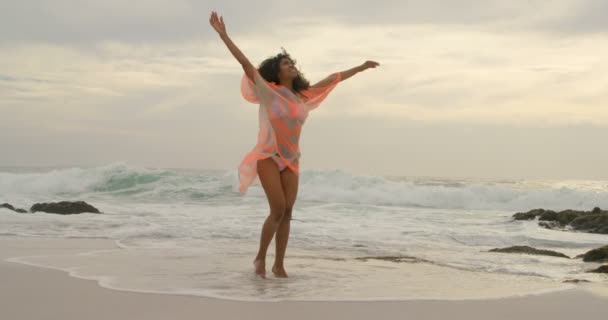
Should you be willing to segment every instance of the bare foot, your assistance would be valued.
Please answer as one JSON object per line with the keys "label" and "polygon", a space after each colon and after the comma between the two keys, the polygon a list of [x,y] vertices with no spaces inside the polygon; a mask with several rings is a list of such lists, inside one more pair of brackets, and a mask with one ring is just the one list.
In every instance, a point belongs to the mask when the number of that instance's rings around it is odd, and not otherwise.
{"label": "bare foot", "polygon": [[277,277],[282,278],[287,278],[288,276],[284,268],[285,267],[281,267],[273,266],[272,269],[273,274]]}
{"label": "bare foot", "polygon": [[254,263],[255,274],[259,276],[264,279],[266,279],[265,272],[265,262],[262,260],[254,260],[253,265]]}

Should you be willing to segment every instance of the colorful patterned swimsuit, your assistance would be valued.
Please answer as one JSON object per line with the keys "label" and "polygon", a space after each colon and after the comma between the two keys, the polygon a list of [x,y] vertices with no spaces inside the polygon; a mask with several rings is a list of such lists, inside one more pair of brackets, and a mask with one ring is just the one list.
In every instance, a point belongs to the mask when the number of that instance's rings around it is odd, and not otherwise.
{"label": "colorful patterned swimsuit", "polygon": [[240,194],[244,194],[249,186],[258,181],[257,166],[257,161],[263,159],[278,155],[286,168],[291,169],[294,173],[299,174],[299,139],[302,127],[310,111],[318,107],[321,103],[341,80],[341,72],[332,73],[327,79],[331,81],[325,86],[311,87],[300,92],[303,98],[298,97],[287,87],[266,81],[259,73],[257,69],[253,67],[254,82],[243,73],[241,84],[241,94],[249,102],[259,104],[259,129],[257,143],[251,151],[246,154],[238,167],[239,185]]}

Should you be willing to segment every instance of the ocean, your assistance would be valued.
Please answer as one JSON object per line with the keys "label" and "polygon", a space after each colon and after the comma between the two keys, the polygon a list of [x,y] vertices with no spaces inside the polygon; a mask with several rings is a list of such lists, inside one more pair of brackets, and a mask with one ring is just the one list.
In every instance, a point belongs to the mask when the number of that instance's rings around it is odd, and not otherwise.
{"label": "ocean", "polygon": [[252,185],[245,196],[238,195],[236,170],[196,170],[139,167],[123,162],[114,162],[103,166],[40,168],[0,167],[0,203],[7,202],[18,208],[28,209],[36,202],[83,200],[99,209],[103,214],[86,213],[66,216],[46,213],[20,214],[0,207],[0,237],[52,237],[73,239],[75,246],[79,238],[106,238],[116,242],[116,249],[69,254],[54,250],[43,256],[13,257],[10,261],[64,270],[77,277],[98,280],[101,286],[121,290],[195,295],[245,301],[323,300],[488,299],[569,289],[576,285],[563,280],[583,279],[608,288],[608,276],[585,272],[599,265],[576,259],[486,252],[491,248],[522,245],[558,251],[572,257],[608,243],[608,235],[552,230],[539,227],[536,221],[513,221],[512,214],[537,208],[590,210],[594,207],[608,208],[608,181],[473,179],[357,175],[340,170],[302,170],[285,261],[288,278],[274,278],[270,270],[274,257],[274,239],[270,245],[266,262],[267,280],[254,277],[252,262],[257,252],[262,224],[269,212],[266,198],[260,184]]}

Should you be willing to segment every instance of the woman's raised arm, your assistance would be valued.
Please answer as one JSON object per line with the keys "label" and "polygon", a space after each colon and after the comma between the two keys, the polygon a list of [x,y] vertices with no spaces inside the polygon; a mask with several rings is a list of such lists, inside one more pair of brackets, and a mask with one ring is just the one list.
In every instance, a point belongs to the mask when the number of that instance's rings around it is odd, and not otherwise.
{"label": "woman's raised arm", "polygon": [[212,26],[218,33],[220,37],[226,45],[229,50],[232,54],[242,66],[244,71],[248,78],[253,79],[253,66],[245,55],[241,51],[232,41],[226,32],[226,28],[222,16],[218,16],[216,12],[212,11],[210,19],[210,23]]}
{"label": "woman's raised arm", "polygon": [[[379,66],[378,62],[368,60],[362,64],[358,66],[352,68],[341,72],[341,82],[351,77],[357,73],[372,68]],[[334,81],[334,77],[333,79],[334,74],[333,74],[318,82],[310,87],[322,87],[327,85]]]}

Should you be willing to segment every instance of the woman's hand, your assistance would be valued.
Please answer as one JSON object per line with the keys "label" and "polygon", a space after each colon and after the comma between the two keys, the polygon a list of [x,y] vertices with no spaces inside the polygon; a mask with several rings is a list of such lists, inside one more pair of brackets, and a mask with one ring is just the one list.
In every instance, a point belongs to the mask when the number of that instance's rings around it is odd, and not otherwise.
{"label": "woman's hand", "polygon": [[210,19],[210,23],[213,28],[217,31],[220,36],[224,36],[227,35],[226,28],[222,16],[219,16],[219,19],[217,13],[218,12],[212,11]]}
{"label": "woman's hand", "polygon": [[[342,71],[340,72],[341,78],[340,82],[349,78],[358,73],[366,70],[370,68],[375,68],[380,65],[378,62],[368,60],[362,64],[347,70]],[[320,87],[328,85],[333,81],[333,74],[311,86],[313,87]]]}
{"label": "woman's hand", "polygon": [[363,70],[369,69],[370,68],[374,68],[380,65],[379,64],[378,62],[367,60],[369,61],[365,61],[361,66]]}
{"label": "woman's hand", "polygon": [[245,73],[249,78],[253,80],[254,70],[255,69],[248,59],[241,51],[233,42],[227,34],[225,25],[222,16],[218,16],[216,12],[212,11],[210,19],[210,24],[218,33],[223,42],[224,42],[231,53],[242,66]]}

